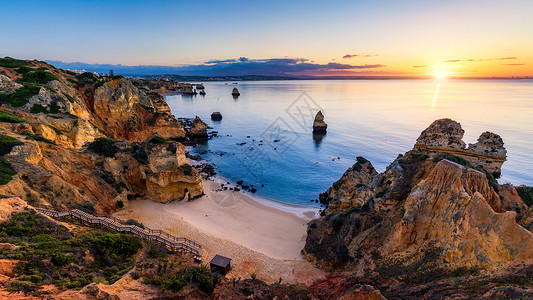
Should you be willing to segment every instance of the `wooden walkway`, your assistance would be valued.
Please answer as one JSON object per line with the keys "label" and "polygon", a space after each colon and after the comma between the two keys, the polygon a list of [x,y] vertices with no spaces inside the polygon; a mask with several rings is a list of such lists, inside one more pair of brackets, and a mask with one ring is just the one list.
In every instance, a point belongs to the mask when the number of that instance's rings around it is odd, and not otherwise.
{"label": "wooden walkway", "polygon": [[128,232],[147,240],[153,240],[163,245],[173,251],[184,251],[200,256],[202,246],[189,239],[180,237],[175,237],[161,230],[153,230],[147,227],[143,228],[135,225],[129,225],[123,224],[121,220],[111,216],[95,216],[79,209],[74,209],[60,212],[53,210],[41,208],[35,208],[36,211],[40,213],[54,218],[69,217],[76,218],[85,222],[100,225],[121,232]]}

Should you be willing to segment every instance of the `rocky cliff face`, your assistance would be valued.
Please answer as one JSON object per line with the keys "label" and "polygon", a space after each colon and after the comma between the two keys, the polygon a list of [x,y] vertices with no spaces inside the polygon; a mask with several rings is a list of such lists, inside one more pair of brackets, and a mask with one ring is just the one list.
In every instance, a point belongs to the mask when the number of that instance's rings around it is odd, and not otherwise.
{"label": "rocky cliff face", "polygon": [[181,126],[174,117],[170,114],[170,110],[158,94],[147,94],[140,91],[128,80],[122,78],[109,81],[95,90],[93,108],[97,120],[107,135],[111,135],[117,138],[122,138],[135,141],[143,141],[155,133],[165,138],[184,138],[185,132]]}
{"label": "rocky cliff face", "polygon": [[464,131],[459,123],[450,119],[440,119],[435,121],[426,129],[422,132],[415,145],[415,149],[422,149],[427,151],[432,154],[437,153],[448,153],[459,156],[467,160],[473,165],[482,167],[493,174],[495,177],[499,177],[501,172],[501,166],[506,159],[506,150],[503,146],[503,141],[499,135],[489,132],[485,132],[480,135],[476,144],[469,144],[467,148],[463,139]]}
{"label": "rocky cliff face", "polygon": [[[327,206],[320,218],[309,223],[307,240],[303,252],[306,257],[318,265],[330,269],[341,268],[354,271],[361,275],[371,271],[407,269],[415,265],[422,273],[437,268],[449,269],[458,268],[489,268],[499,264],[532,260],[533,234],[523,226],[531,226],[531,212],[512,188],[498,185],[487,171],[473,169],[473,163],[461,158],[484,147],[493,147],[488,151],[503,153],[501,139],[493,133],[484,133],[477,145],[465,150],[462,140],[463,132],[458,123],[450,120],[438,120],[422,133],[416,144],[426,145],[399,156],[383,173],[378,174],[369,162],[361,157],[333,186],[320,196],[320,201]],[[452,155],[456,150],[464,155],[460,157]],[[444,274],[449,271],[438,271]]]}
{"label": "rocky cliff face", "polygon": [[[0,187],[0,194],[17,196],[33,204],[50,204],[63,208],[76,204],[93,207],[97,212],[112,212],[128,204],[128,199],[144,197],[163,202],[201,195],[203,191],[200,177],[196,171],[185,164],[184,145],[167,139],[179,140],[185,138],[185,131],[173,115],[163,98],[158,92],[179,87],[178,83],[135,80],[136,86],[130,80],[120,77],[99,76],[91,73],[77,74],[55,68],[43,62],[12,60],[8,66],[0,66],[0,100],[4,116],[0,124],[0,133],[14,138],[24,144],[16,146],[4,157],[16,172],[12,180]],[[105,137],[113,139],[116,147],[112,155],[102,155],[86,148],[96,140]],[[156,144],[148,141],[157,135]]]}

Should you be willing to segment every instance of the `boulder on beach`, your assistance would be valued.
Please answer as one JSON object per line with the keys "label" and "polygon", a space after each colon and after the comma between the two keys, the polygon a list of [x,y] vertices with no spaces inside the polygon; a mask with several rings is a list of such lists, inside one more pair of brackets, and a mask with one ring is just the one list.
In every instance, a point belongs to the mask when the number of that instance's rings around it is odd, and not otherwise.
{"label": "boulder on beach", "polygon": [[240,93],[238,89],[237,88],[233,88],[232,93],[233,96],[240,96]]}
{"label": "boulder on beach", "polygon": [[313,133],[316,134],[326,133],[327,128],[327,124],[324,121],[324,117],[321,111],[319,111],[316,115],[313,124]]}
{"label": "boulder on beach", "polygon": [[222,116],[220,112],[213,112],[211,115],[211,119],[214,121],[218,121],[222,120]]}
{"label": "boulder on beach", "polygon": [[204,85],[202,84],[196,84],[196,89],[201,90],[201,89],[205,89]]}

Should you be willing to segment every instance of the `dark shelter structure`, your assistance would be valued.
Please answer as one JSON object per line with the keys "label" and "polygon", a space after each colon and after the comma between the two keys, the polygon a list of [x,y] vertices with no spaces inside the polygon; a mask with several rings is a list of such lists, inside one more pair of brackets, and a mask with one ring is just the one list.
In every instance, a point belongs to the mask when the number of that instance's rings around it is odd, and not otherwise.
{"label": "dark shelter structure", "polygon": [[231,259],[217,254],[211,261],[210,264],[211,271],[213,271],[221,274],[222,275],[226,275],[231,269]]}

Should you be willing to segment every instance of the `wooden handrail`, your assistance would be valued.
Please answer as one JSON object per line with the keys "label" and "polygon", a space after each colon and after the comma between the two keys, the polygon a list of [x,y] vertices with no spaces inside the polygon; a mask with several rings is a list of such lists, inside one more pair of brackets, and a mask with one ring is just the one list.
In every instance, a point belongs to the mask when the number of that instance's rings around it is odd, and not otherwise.
{"label": "wooden handrail", "polygon": [[105,215],[98,215],[96,216],[79,209],[74,209],[60,212],[54,210],[36,207],[35,210],[38,212],[51,217],[57,218],[69,216],[79,219],[91,224],[98,224],[120,232],[130,232],[144,239],[153,240],[171,248],[173,250],[184,250],[196,255],[200,255],[201,245],[189,239],[182,237],[176,237],[162,230],[154,230],[146,227],[142,228],[136,225],[126,225],[120,220],[114,217]]}

